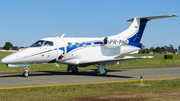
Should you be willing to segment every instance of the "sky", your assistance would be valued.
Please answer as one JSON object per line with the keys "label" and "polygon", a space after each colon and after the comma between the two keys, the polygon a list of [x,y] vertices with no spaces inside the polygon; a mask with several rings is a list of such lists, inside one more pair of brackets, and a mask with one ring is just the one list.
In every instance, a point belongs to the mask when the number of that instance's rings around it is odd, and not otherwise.
{"label": "sky", "polygon": [[[180,15],[180,0],[0,0],[0,47],[4,46],[6,42],[11,42],[15,46],[21,47],[22,46],[29,46],[38,40],[47,37],[53,37],[60,36],[64,33],[66,33],[65,37],[104,37],[118,34],[123,31],[127,29],[132,23],[126,21],[130,19],[136,17],[156,16],[163,15],[170,15],[173,13]],[[157,19],[149,21],[146,26],[141,42],[146,48],[150,48],[151,46],[158,47],[168,46],[171,44],[176,48],[178,48],[180,44],[180,17],[173,17],[171,18]]]}

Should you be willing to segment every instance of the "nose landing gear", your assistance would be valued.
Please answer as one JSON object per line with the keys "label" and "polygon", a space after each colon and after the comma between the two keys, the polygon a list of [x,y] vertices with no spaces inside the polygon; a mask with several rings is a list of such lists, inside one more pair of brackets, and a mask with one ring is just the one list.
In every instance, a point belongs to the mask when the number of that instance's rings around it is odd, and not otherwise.
{"label": "nose landing gear", "polygon": [[25,71],[24,73],[23,71],[23,76],[26,77],[30,76],[29,75],[29,71],[28,73],[29,68],[26,66],[24,67]]}

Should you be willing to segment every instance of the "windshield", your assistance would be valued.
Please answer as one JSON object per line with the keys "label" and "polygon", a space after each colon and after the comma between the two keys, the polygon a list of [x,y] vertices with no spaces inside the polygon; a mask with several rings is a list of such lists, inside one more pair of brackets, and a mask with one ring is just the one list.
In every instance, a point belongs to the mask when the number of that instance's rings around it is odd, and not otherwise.
{"label": "windshield", "polygon": [[36,42],[29,47],[41,47],[44,42],[45,41],[40,40]]}

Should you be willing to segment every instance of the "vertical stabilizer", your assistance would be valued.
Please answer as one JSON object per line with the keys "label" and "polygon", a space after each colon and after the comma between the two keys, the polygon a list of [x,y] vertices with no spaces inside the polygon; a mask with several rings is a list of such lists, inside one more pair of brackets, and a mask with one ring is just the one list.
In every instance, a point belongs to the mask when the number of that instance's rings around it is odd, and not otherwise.
{"label": "vertical stabilizer", "polygon": [[144,30],[146,26],[146,23],[151,20],[154,19],[166,18],[171,17],[176,17],[179,15],[173,14],[171,15],[158,16],[142,17],[136,17],[132,19],[126,21],[131,22],[132,22],[132,23],[129,28],[121,33],[120,33],[117,35],[112,36],[112,37],[121,38],[129,40],[129,45],[138,46],[136,47],[141,47],[141,45],[140,41],[142,37]]}
{"label": "vertical stabilizer", "polygon": [[146,19],[137,19],[139,20],[139,24],[136,26],[134,27],[137,27],[137,32],[135,32],[135,34],[127,40],[135,42],[139,43],[142,37],[144,30],[146,26],[146,24],[148,20]]}

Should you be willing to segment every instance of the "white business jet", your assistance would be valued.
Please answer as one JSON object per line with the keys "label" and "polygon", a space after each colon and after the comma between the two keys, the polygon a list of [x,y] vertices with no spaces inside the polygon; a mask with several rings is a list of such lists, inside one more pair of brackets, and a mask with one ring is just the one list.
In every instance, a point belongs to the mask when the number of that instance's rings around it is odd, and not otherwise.
{"label": "white business jet", "polygon": [[76,67],[84,67],[97,64],[97,68],[99,71],[101,75],[106,75],[107,72],[105,68],[106,65],[115,65],[122,61],[126,61],[147,58],[152,58],[151,56],[135,57],[125,56],[127,57],[121,58],[115,58],[123,54],[138,53],[138,52],[142,45],[142,43],[140,43],[141,38],[147,22],[153,19],[165,18],[170,17],[175,17],[179,15],[173,14],[171,15],[160,16],[142,17],[136,17],[127,21],[132,22],[131,26],[126,30],[116,35],[99,38],[66,38],[65,39],[64,34],[60,37],[54,37],[44,38],[39,40],[27,48],[21,51],[19,51],[8,56],[2,59],[1,62],[2,63],[7,65],[7,67],[24,67],[25,69],[25,73],[24,71],[23,76],[28,77],[29,73],[28,70],[30,69],[28,68],[29,64],[40,63],[55,63],[58,67],[57,63],[68,64],[67,71],[71,71],[70,70],[74,73],[78,73],[78,68]]}

